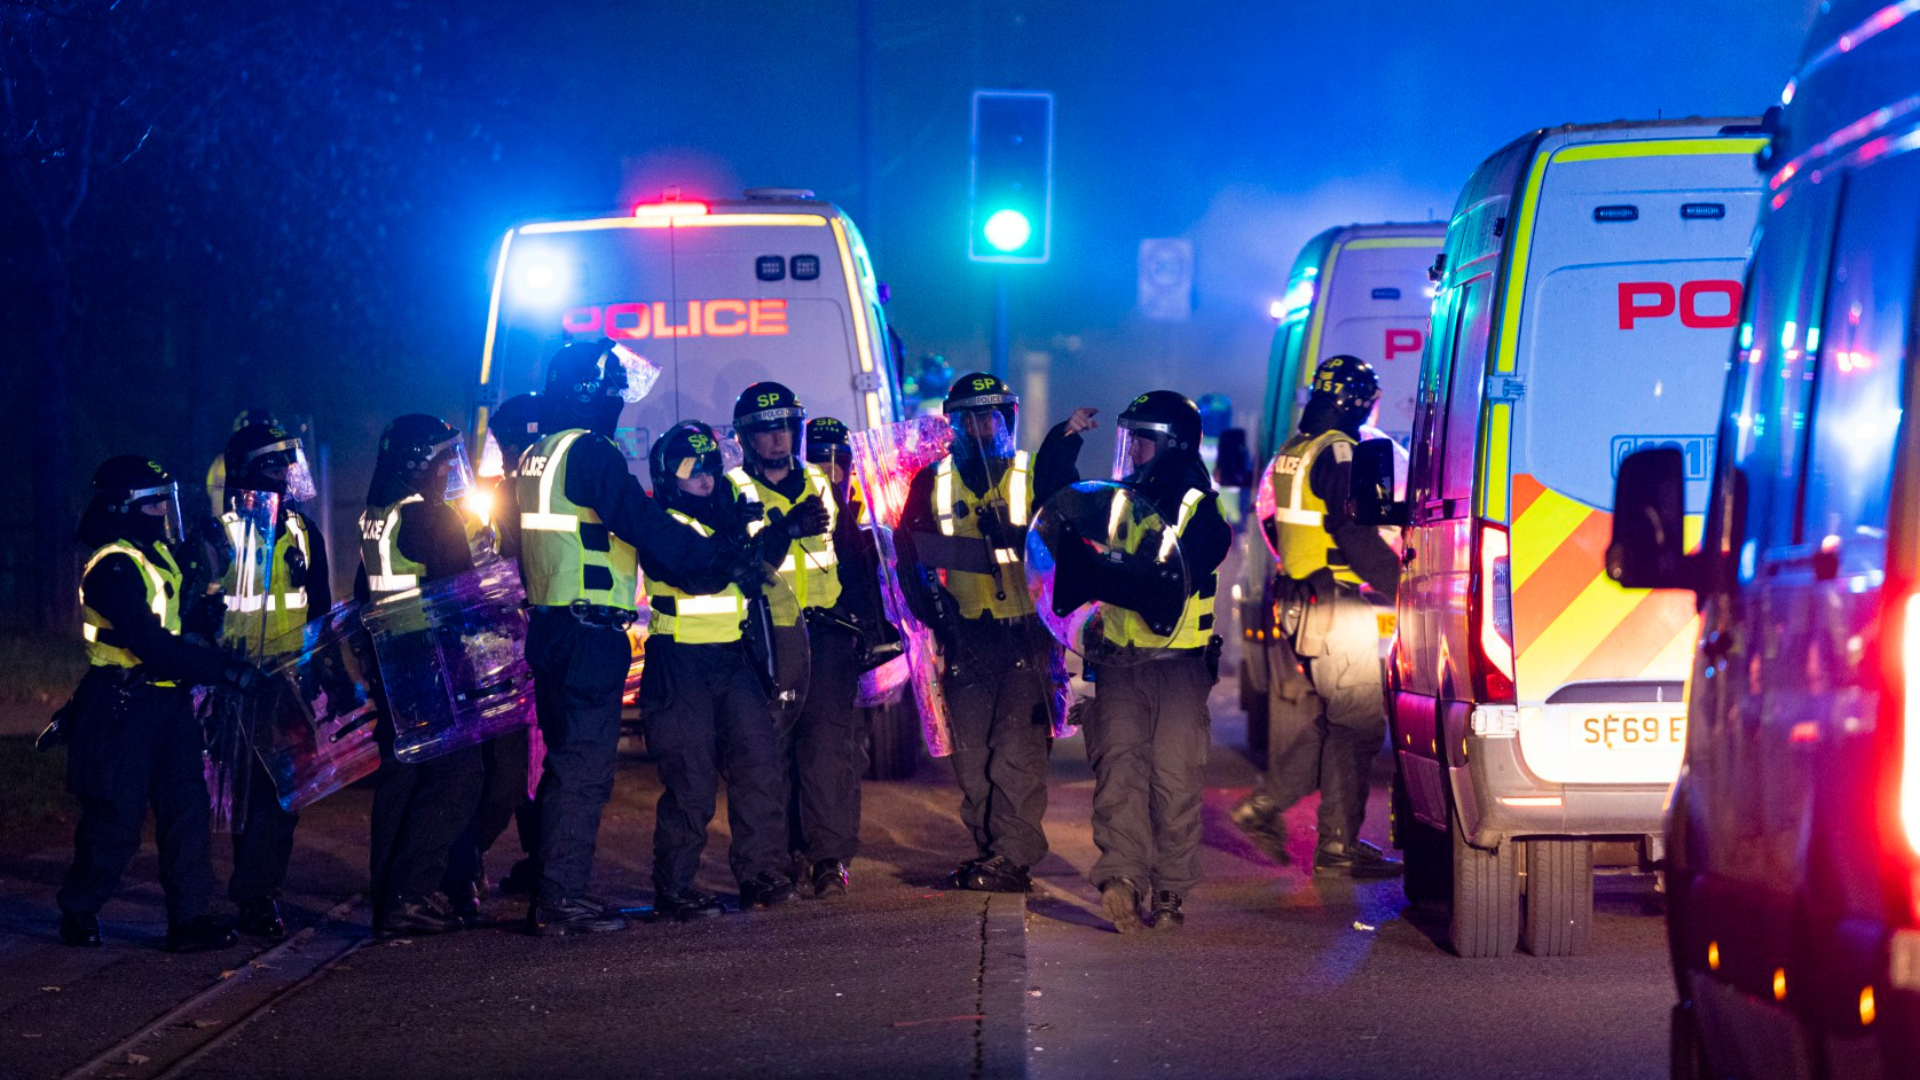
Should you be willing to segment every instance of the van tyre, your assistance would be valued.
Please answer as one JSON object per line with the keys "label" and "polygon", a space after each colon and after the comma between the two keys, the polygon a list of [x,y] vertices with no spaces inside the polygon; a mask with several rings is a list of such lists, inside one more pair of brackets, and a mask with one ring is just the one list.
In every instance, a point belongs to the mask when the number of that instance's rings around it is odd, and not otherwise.
{"label": "van tyre", "polygon": [[917,770],[921,740],[919,719],[916,708],[910,697],[902,702],[863,709],[867,719],[869,761],[866,778],[877,780],[895,780],[910,777]]}
{"label": "van tyre", "polygon": [[1452,888],[1450,935],[1455,954],[1465,958],[1501,958],[1512,954],[1520,936],[1520,900],[1515,845],[1503,842],[1494,852],[1469,845],[1457,823],[1448,831],[1451,838]]}
{"label": "van tyre", "polygon": [[1593,847],[1591,841],[1541,840],[1527,843],[1528,870],[1524,908],[1523,943],[1527,951],[1536,956],[1569,956],[1585,953],[1591,933],[1594,894]]}
{"label": "van tyre", "polygon": [[1690,1001],[1674,1005],[1670,1014],[1670,1080],[1705,1080],[1712,1075],[1698,1026],[1697,1017]]}

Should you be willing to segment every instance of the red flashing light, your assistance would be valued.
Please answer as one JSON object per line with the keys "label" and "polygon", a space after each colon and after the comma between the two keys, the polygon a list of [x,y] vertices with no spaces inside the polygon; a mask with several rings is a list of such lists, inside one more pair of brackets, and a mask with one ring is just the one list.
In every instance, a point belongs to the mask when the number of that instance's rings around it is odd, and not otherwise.
{"label": "red flashing light", "polygon": [[1509,703],[1516,700],[1515,668],[1510,587],[1510,547],[1507,529],[1483,520],[1476,527],[1475,586],[1471,602],[1471,669],[1477,700],[1487,703]]}
{"label": "red flashing light", "polygon": [[710,212],[707,204],[695,201],[664,201],[653,203],[644,203],[636,205],[634,212],[635,217],[660,217],[703,216]]}

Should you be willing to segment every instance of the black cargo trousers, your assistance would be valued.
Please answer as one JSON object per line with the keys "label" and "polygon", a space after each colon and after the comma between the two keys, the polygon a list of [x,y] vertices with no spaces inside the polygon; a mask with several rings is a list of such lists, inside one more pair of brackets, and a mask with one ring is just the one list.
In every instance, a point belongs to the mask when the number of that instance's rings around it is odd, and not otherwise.
{"label": "black cargo trousers", "polygon": [[534,677],[537,720],[546,752],[535,803],[539,837],[536,855],[540,872],[536,901],[553,904],[581,897],[587,893],[603,809],[612,794],[621,721],[622,696],[631,660],[631,645],[623,629],[584,624],[567,608],[537,607],[530,612],[525,654]]}
{"label": "black cargo trousers", "polygon": [[827,859],[850,863],[857,851],[861,801],[861,781],[867,767],[862,712],[854,707],[860,676],[854,656],[855,638],[850,631],[825,619],[809,619],[811,667],[806,699],[798,714],[781,728],[778,754],[787,788],[788,850],[814,864]]}
{"label": "black cargo trousers", "polygon": [[742,885],[763,872],[787,875],[784,790],[777,753],[778,737],[767,697],[740,642],[687,644],[661,634],[649,639],[639,702],[649,750],[656,756],[663,790],[656,806],[653,879],[656,891],[679,894],[693,888],[723,775],[727,785],[728,821],[732,836],[728,865]]}
{"label": "black cargo trousers", "polygon": [[1213,683],[1202,649],[1174,651],[1140,663],[1103,666],[1097,670],[1094,706],[1082,729],[1094,777],[1092,834],[1101,853],[1089,876],[1097,886],[1125,877],[1141,889],[1164,890],[1183,895],[1198,883],[1204,770],[1210,739],[1208,696]]}
{"label": "black cargo trousers", "polygon": [[1371,766],[1385,739],[1386,719],[1378,645],[1379,633],[1375,609],[1352,584],[1338,583],[1332,591],[1330,619],[1324,634],[1296,631],[1291,639],[1311,689],[1295,700],[1288,700],[1281,672],[1270,677],[1270,766],[1265,779],[1265,791],[1283,810],[1318,789],[1322,796],[1317,818],[1319,844],[1345,843],[1357,839],[1365,814]]}
{"label": "black cargo trousers", "polygon": [[1032,867],[1049,851],[1042,824],[1047,805],[1048,760],[1051,749],[1055,648],[1036,617],[1003,621],[986,618],[959,621],[944,687],[953,746],[951,764],[962,793],[961,816],[982,858],[1001,855],[1020,867]]}
{"label": "black cargo trousers", "polygon": [[121,670],[96,665],[84,678],[95,682],[88,706],[73,720],[66,787],[80,802],[74,858],[57,896],[63,913],[97,913],[116,889],[125,868],[138,849],[148,806],[153,809],[160,876],[169,924],[175,926],[209,911],[214,885],[211,863],[210,807],[203,766],[204,738],[186,686],[158,686]]}

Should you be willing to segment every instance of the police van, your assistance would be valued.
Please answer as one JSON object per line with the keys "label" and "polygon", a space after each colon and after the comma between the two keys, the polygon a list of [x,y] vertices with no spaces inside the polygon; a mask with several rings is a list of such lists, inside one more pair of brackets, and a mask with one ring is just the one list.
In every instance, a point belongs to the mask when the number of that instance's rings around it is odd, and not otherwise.
{"label": "police van", "polygon": [[1674,1077],[1920,1076],[1920,698],[1914,678],[1920,666],[1920,443],[1903,418],[1914,410],[1920,334],[1920,4],[1835,0],[1822,6],[1757,172],[1767,199],[1727,370],[1703,544],[1688,554],[1679,501],[1690,463],[1672,446],[1631,457],[1618,480],[1611,563],[1626,583],[1692,590],[1662,594],[1701,611],[1698,644],[1690,643],[1686,766],[1673,790],[1667,830],[1669,940],[1680,1002],[1673,1012]]}
{"label": "police van", "polygon": [[[484,432],[490,410],[508,396],[544,388],[546,362],[566,342],[611,338],[645,361],[639,366],[653,382],[644,399],[623,409],[616,437],[635,475],[644,479],[651,442],[678,420],[701,420],[730,433],[735,398],[749,384],[770,379],[791,387],[812,417],[835,416],[856,431],[892,423],[903,412],[881,292],[858,228],[836,206],[803,189],[757,188],[734,200],[695,201],[673,192],[621,215],[522,224],[506,232],[496,253],[474,419],[475,429]],[[874,726],[876,768],[910,768],[915,726],[910,718],[897,725],[908,737]],[[496,442],[485,438],[479,474],[498,476],[502,468]]]}
{"label": "police van", "polygon": [[[1291,267],[1286,292],[1270,311],[1278,323],[1269,356],[1258,460],[1267,463],[1295,428],[1316,364],[1330,355],[1353,355],[1372,365],[1383,386],[1375,426],[1404,447],[1413,426],[1415,397],[1433,290],[1426,274],[1444,240],[1445,223],[1343,225],[1325,230],[1306,244]],[[1257,759],[1265,756],[1268,740],[1269,651],[1274,647],[1273,558],[1255,529],[1242,537],[1242,579],[1235,588],[1242,641],[1240,683],[1242,706],[1247,715],[1249,748]]]}
{"label": "police van", "polygon": [[1650,443],[1680,446],[1688,466],[1689,521],[1696,527],[1714,451],[1713,416],[1742,293],[1741,277],[1762,192],[1751,161],[1764,142],[1753,122],[1696,119],[1558,127],[1530,132],[1485,160],[1460,193],[1435,270],[1436,294],[1413,427],[1397,640],[1388,672],[1391,741],[1396,756],[1394,842],[1406,852],[1406,893],[1414,903],[1450,903],[1452,947],[1462,956],[1506,956],[1522,941],[1533,954],[1570,954],[1585,948],[1591,924],[1597,840],[1605,863],[1652,868],[1661,856],[1662,805],[1680,763],[1685,724],[1682,692],[1695,615],[1683,596],[1619,588],[1603,570],[1616,464]]}

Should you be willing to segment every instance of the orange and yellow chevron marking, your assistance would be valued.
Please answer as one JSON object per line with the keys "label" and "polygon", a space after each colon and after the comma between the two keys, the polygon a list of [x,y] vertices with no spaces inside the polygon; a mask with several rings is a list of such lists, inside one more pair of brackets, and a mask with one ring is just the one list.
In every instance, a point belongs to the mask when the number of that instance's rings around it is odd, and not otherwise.
{"label": "orange and yellow chevron marking", "polygon": [[[1689,593],[1623,589],[1605,575],[1604,558],[1611,531],[1611,514],[1591,508],[1545,486],[1529,473],[1514,476],[1511,573],[1518,690],[1521,701],[1541,701],[1567,682],[1612,679],[1685,679],[1697,624]],[[1689,547],[1698,540],[1699,517],[1688,518]]]}

